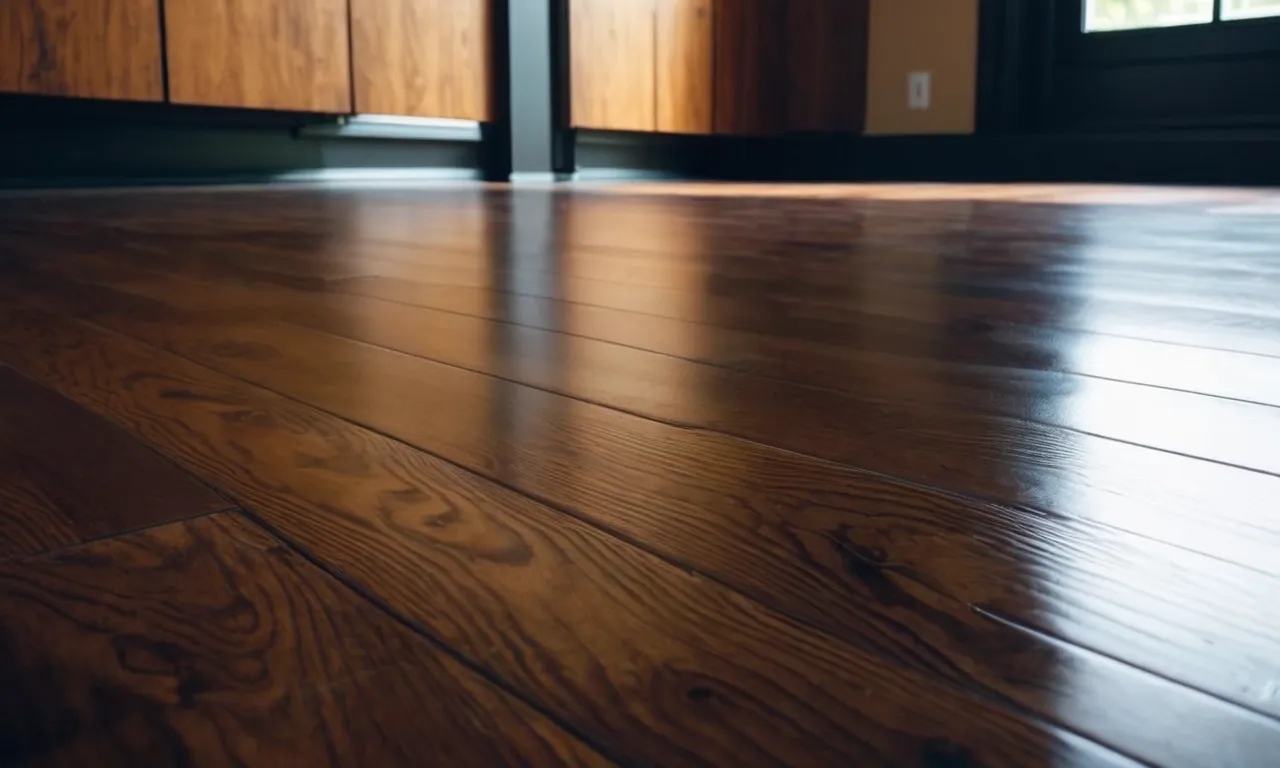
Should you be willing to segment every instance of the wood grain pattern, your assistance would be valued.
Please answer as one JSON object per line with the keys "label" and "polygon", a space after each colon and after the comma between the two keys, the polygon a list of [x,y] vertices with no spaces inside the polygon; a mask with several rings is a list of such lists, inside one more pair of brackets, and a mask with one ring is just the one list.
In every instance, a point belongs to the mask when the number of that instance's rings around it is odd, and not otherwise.
{"label": "wood grain pattern", "polygon": [[361,113],[435,117],[485,121],[492,119],[491,53],[492,37],[492,0],[351,0],[352,48],[356,111]]}
{"label": "wood grain pattern", "polygon": [[[984,765],[1127,763],[1113,752],[889,665],[642,552],[580,522],[373,433],[116,336],[11,304],[0,327],[0,357],[96,409],[103,409],[245,500],[286,536],[380,595],[388,604],[540,701],[607,748],[643,762],[677,765],[740,763],[914,763],[962,759]],[[168,437],[177,429],[202,436],[198,441]],[[127,391],[127,406],[116,396],[107,391]]]}
{"label": "wood grain pattern", "polygon": [[[970,223],[991,233],[982,239],[928,235],[929,209],[904,196],[940,194],[930,187],[875,188],[890,201],[873,205],[812,198],[827,187],[804,187],[804,205],[764,203],[748,207],[754,244],[731,236],[736,221],[730,201],[693,197],[672,206],[651,193],[638,200],[587,194],[546,223],[571,239],[551,265],[561,273],[555,279],[515,280],[532,268],[504,269],[483,228],[455,226],[470,219],[454,197],[433,193],[429,214],[382,216],[378,226],[396,231],[394,240],[363,241],[338,258],[314,237],[272,240],[269,252],[252,239],[202,230],[185,236],[178,254],[145,240],[114,244],[116,257],[161,270],[175,259],[203,275],[387,294],[429,296],[443,308],[492,306],[495,312],[527,311],[553,319],[588,308],[645,314],[674,321],[651,330],[697,337],[710,327],[757,334],[745,347],[760,343],[758,334],[887,350],[906,345],[989,365],[1048,365],[1112,378],[1123,363],[1127,380],[1263,401],[1276,390],[1261,366],[1221,352],[1280,357],[1280,327],[1257,285],[1276,275],[1263,254],[1227,252],[1200,238],[1177,248],[1160,230],[1163,218],[1122,207],[1100,223],[1114,234],[1082,260],[1077,246],[1009,245],[1015,260],[988,255],[1006,238],[1044,226],[1047,240],[1069,239],[1072,233],[1040,215],[1044,200],[1071,198],[1033,186],[1035,206],[1004,205],[968,210],[960,221],[948,202],[951,235]],[[50,222],[80,253],[102,245],[97,231],[74,233],[82,218],[58,216],[47,207],[38,220]],[[37,213],[13,203],[24,215],[5,223],[10,233],[23,226],[33,249],[50,236],[49,227],[33,225]],[[757,301],[740,301],[716,287],[755,291],[774,311],[760,313]],[[871,302],[848,288],[874,280],[884,300]],[[174,212],[186,227],[194,226],[203,208],[196,204]],[[389,273],[373,264],[380,261],[433,266]],[[838,226],[874,225],[850,244]],[[307,202],[297,197],[291,216],[305,219]],[[1155,364],[1143,367],[1129,354],[1138,348]],[[1107,189],[1105,199],[1123,200],[1135,192]],[[659,321],[641,317],[632,324],[638,332]],[[803,251],[804,259],[794,259],[778,242]],[[987,252],[969,268],[961,266],[981,248]],[[844,187],[841,194],[869,194],[861,187]],[[1092,208],[1086,214],[1095,220],[1106,211]]]}
{"label": "wood grain pattern", "polygon": [[1265,764],[1280,746],[1280,628],[1270,607],[1280,582],[1280,475],[1276,464],[1280,327],[1276,323],[1273,191],[971,186],[765,186],[687,184],[560,190],[461,187],[9,196],[0,212],[0,361],[111,419],[254,508],[278,533],[622,764],[1086,764],[1108,762],[1198,766]]}
{"label": "wood grain pattern", "polygon": [[786,29],[788,13],[786,0],[715,0],[715,94],[714,121],[717,134],[767,134],[784,130],[787,120],[787,71]]}
{"label": "wood grain pattern", "polygon": [[714,0],[657,0],[656,61],[656,129],[661,132],[701,134],[711,133],[714,129],[713,111],[714,101],[714,49],[715,35]]}
{"label": "wood grain pattern", "polygon": [[[475,262],[465,250],[450,258],[433,249],[416,276],[442,283],[374,275],[315,282],[338,292],[384,299],[601,340],[765,376],[849,391],[869,366],[898,368],[901,377],[952,375],[1003,396],[989,404],[1009,403],[1004,412],[1027,413],[1007,396],[1066,397],[1073,391],[1119,391],[1094,379],[1108,379],[1280,406],[1280,393],[1274,385],[1280,366],[1269,356],[1187,346],[1031,324],[1037,318],[1008,316],[1005,320],[972,317],[941,325],[903,312],[903,305],[923,298],[889,292],[894,317],[877,314],[826,317],[813,314],[803,322],[762,317],[747,306],[710,297],[697,303],[667,287],[697,277],[696,238],[661,237],[664,228],[654,221],[632,232],[627,221],[612,217],[609,230],[668,253],[690,253],[690,260],[658,264],[643,254],[618,254],[595,247],[561,265],[566,272],[590,279],[624,276],[634,284],[627,290],[590,292],[591,300],[616,297],[627,310],[573,301],[580,278],[561,278],[557,290],[545,294],[496,292],[456,265]],[[91,258],[91,241],[76,242],[82,273],[127,280],[120,272],[123,260],[151,270],[178,270],[210,279],[236,282],[294,261],[277,247],[273,259],[240,240],[246,260],[232,258],[221,245],[206,246],[186,242],[179,256],[117,246],[98,258]],[[802,278],[813,271],[812,285],[857,277],[807,266],[803,271],[781,265],[764,267],[788,278]],[[740,276],[759,269],[750,253],[735,253],[725,259]],[[695,318],[670,310],[694,304],[702,311]],[[491,279],[493,285],[515,282],[500,272]],[[1248,280],[1266,277],[1253,270],[1240,270]],[[524,281],[522,292],[550,282]],[[381,249],[365,246],[360,260]],[[1219,329],[1216,343],[1229,343],[1229,338]],[[891,251],[888,263],[900,263],[902,256]],[[1200,332],[1206,339],[1221,320]],[[1060,354],[1063,344],[1075,351],[1071,356]],[[636,290],[636,282],[661,289]],[[1140,305],[1130,314],[1140,323]],[[1266,341],[1260,327],[1253,338]],[[289,284],[270,273],[271,282]],[[404,265],[390,267],[409,275]],[[714,317],[721,326],[706,325]]]}
{"label": "wood grain pattern", "polygon": [[352,109],[348,12],[346,0],[164,0],[169,97],[172,102],[184,104],[348,114]]}
{"label": "wood grain pattern", "polygon": [[[1278,478],[1181,456],[1176,452],[1233,462],[1275,473],[1274,452],[1254,450],[1276,440],[1276,409],[1102,380],[1090,380],[1079,406],[1048,410],[1041,399],[1009,399],[1002,408],[997,379],[967,391],[958,381],[944,389],[933,384],[937,375],[897,373],[888,360],[883,378],[847,379],[852,393],[739,374],[639,350],[528,328],[497,326],[453,314],[345,299],[339,312],[287,311],[288,303],[276,299],[279,314],[317,328],[678,425],[705,428],[942,487],[965,487],[988,499],[1100,521],[1196,551],[1243,562],[1269,573],[1277,572],[1269,553],[1280,535],[1280,518],[1259,514],[1247,500],[1275,494]],[[156,283],[132,288],[157,301],[184,294],[194,303],[200,291]],[[1193,433],[1164,427],[1161,414],[1175,411],[1205,426]],[[1220,508],[1225,488],[1239,500],[1209,518],[1205,511]],[[571,353],[573,376],[562,375],[558,358]],[[506,339],[501,356],[480,339]],[[1153,491],[1145,479],[1153,472],[1166,479]],[[117,313],[129,309],[129,302],[114,301]],[[786,410],[787,419],[776,420],[777,408]],[[1142,445],[1159,446],[1171,452],[1154,452]]]}
{"label": "wood grain pattern", "polygon": [[159,0],[7,0],[0,4],[0,91],[61,96],[159,102],[164,96],[161,54]]}
{"label": "wood grain pattern", "polygon": [[605,761],[526,705],[480,678],[258,529],[231,515],[217,515],[98,543],[50,557],[0,566],[0,722],[0,758],[5,765],[188,766],[238,765],[377,766],[554,764],[603,766]]}
{"label": "wood grain pattern", "polygon": [[0,560],[30,555],[94,538],[226,508],[228,503],[117,428],[10,370],[0,366]]}
{"label": "wood grain pattern", "polygon": [[788,37],[787,128],[793,131],[862,131],[865,116],[868,37],[869,0],[807,0],[788,3],[787,33]]}
{"label": "wood grain pattern", "polygon": [[[1280,677],[1272,660],[1280,651],[1264,638],[1280,634],[1261,617],[1278,580],[1088,521],[1046,517],[917,488],[722,436],[673,428],[571,399],[270,322],[218,326],[151,304],[151,320],[132,319],[130,305],[97,291],[97,320],[208,365],[378,430],[654,548],[786,613],[872,651],[1023,707],[1155,763],[1214,765],[1225,753],[1245,756],[1263,744],[1280,744],[1280,726],[1267,727],[1241,709],[1165,681],[1178,680],[1262,713],[1279,715],[1259,688],[1239,689],[1226,681]],[[1072,668],[1091,685],[1127,702],[1124,719],[1109,711],[1060,707],[1080,691],[1025,676],[1042,668]],[[162,292],[201,312],[243,306],[228,290],[200,305],[196,294],[169,280]],[[1030,562],[1075,584],[1069,598],[1051,599],[1022,564]],[[305,303],[278,294],[261,297],[273,316],[303,320]],[[1173,711],[1211,726],[1170,742],[1166,717]],[[1157,671],[1162,678],[1120,669],[1073,650],[1074,644]],[[1187,587],[1178,588],[1176,611],[1154,610],[1151,602],[1172,587],[1171,573],[1185,574]],[[459,337],[406,318],[406,334]],[[494,418],[503,412],[525,428],[506,432]],[[380,324],[365,317],[343,326],[368,332]],[[1073,643],[1067,647],[1040,640],[1050,632]],[[92,295],[77,295],[75,306],[94,306]],[[1200,654],[1200,642],[1212,642],[1217,654]],[[1178,642],[1188,627],[1196,628],[1196,640]],[[411,400],[416,405],[409,414],[392,406]],[[1158,699],[1166,706],[1152,712],[1142,703]]]}
{"label": "wood grain pattern", "polygon": [[657,129],[655,61],[656,0],[569,0],[570,42],[570,120],[573,127],[614,130],[651,131]]}

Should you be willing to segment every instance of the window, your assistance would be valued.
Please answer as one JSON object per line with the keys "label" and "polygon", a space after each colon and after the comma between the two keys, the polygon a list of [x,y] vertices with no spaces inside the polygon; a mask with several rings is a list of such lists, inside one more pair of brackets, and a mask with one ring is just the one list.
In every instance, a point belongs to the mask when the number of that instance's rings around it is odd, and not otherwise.
{"label": "window", "polygon": [[1089,32],[1187,25],[1209,23],[1214,20],[1214,0],[1087,0],[1085,4],[1084,31]]}
{"label": "window", "polygon": [[1096,32],[1206,24],[1217,22],[1280,16],[1280,0],[1085,0],[1083,26],[1084,32]]}
{"label": "window", "polygon": [[1222,20],[1228,20],[1244,19],[1280,16],[1280,0],[1223,0],[1222,11]]}

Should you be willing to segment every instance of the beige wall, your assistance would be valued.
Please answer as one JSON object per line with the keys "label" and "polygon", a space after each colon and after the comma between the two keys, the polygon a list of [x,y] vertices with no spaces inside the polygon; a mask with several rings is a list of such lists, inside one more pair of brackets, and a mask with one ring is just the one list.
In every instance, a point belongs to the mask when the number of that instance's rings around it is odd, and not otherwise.
{"label": "beige wall", "polygon": [[[978,35],[978,0],[870,0],[868,83],[866,133],[873,134],[969,133],[974,129]],[[932,106],[926,111],[909,111],[907,103],[908,72],[927,71],[932,72]]]}

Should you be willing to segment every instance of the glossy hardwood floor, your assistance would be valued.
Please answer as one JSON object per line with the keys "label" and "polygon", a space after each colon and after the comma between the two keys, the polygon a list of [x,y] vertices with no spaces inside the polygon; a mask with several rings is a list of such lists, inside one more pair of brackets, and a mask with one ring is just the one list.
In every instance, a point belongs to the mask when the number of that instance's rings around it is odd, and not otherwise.
{"label": "glossy hardwood floor", "polygon": [[0,763],[23,765],[1187,765],[1273,765],[1280,744],[1280,194],[1266,191],[1018,186],[763,186],[686,184],[619,187],[251,188],[11,195],[0,199],[0,683]]}

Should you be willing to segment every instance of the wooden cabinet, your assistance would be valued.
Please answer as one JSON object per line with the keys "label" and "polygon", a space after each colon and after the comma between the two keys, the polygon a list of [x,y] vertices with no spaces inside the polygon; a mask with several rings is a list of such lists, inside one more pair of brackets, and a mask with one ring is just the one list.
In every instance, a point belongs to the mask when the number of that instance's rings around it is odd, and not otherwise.
{"label": "wooden cabinet", "polygon": [[[715,83],[714,123],[717,134],[763,134],[783,131],[786,126],[786,104],[785,81],[787,69],[786,33],[788,0],[717,0],[715,33]],[[806,6],[814,0],[802,0]]]}
{"label": "wooden cabinet", "polygon": [[709,133],[713,131],[715,9],[713,0],[657,0],[656,63],[656,129],[661,132],[682,133]]}
{"label": "wooden cabinet", "polygon": [[164,98],[161,52],[159,0],[0,0],[0,91],[107,99],[158,101]]}
{"label": "wooden cabinet", "polygon": [[355,110],[362,113],[451,118],[484,121],[492,118],[491,76],[492,36],[491,0],[350,0],[351,12]]}
{"label": "wooden cabinet", "polygon": [[788,34],[787,128],[793,131],[809,131],[863,130],[866,107],[869,0],[803,0],[789,5]]}
{"label": "wooden cabinet", "polygon": [[827,99],[858,100],[858,88],[835,94],[863,69],[855,62],[838,74],[830,68],[846,64],[841,53],[856,55],[856,47],[835,48],[843,43],[842,34],[857,35],[857,25],[848,31],[826,27],[856,18],[860,5],[864,19],[866,0],[579,0],[570,0],[572,123],[573,127],[677,133],[774,134],[788,129],[789,48],[806,49],[808,35],[817,35],[823,42],[816,53],[804,49],[795,77],[822,77],[818,83],[806,82],[805,101],[797,108],[808,129],[829,120]]}
{"label": "wooden cabinet", "polygon": [[641,131],[656,131],[656,0],[571,0],[569,10],[571,78],[570,120],[573,127]]}
{"label": "wooden cabinet", "polygon": [[174,103],[345,114],[352,110],[347,0],[164,0],[170,100]]}

